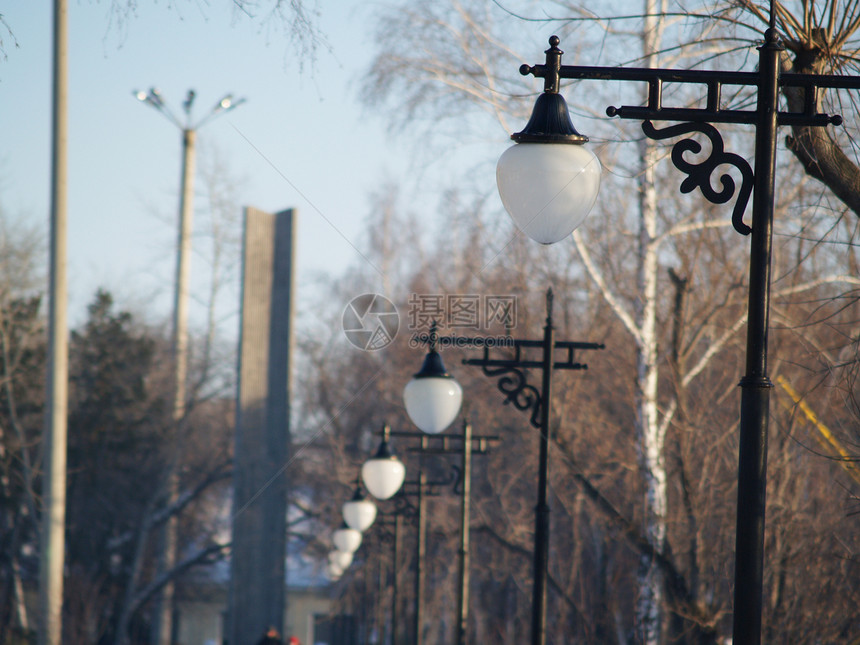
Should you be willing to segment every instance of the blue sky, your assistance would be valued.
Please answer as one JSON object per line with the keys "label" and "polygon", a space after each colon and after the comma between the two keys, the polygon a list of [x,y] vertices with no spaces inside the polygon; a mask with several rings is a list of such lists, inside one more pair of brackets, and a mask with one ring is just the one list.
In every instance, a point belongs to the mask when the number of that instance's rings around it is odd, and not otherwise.
{"label": "blue sky", "polygon": [[[349,0],[321,3],[320,27],[331,46],[331,52],[320,50],[316,64],[300,60],[278,30],[261,28],[259,22],[234,17],[230,2],[139,3],[137,14],[122,30],[109,24],[108,1],[69,0],[69,258],[70,315],[72,324],[80,322],[96,288],[104,286],[132,308],[144,308],[154,321],[170,315],[180,168],[180,131],[159,113],[133,99],[132,90],[158,87],[177,114],[189,88],[197,92],[195,115],[203,116],[227,91],[248,99],[246,104],[202,127],[197,138],[201,154],[210,145],[229,158],[232,173],[243,178],[243,204],[273,211],[295,206],[299,211],[299,283],[316,270],[342,270],[359,257],[351,245],[359,245],[372,189],[407,169],[406,147],[390,141],[383,119],[370,115],[356,100],[358,82],[372,55],[372,8],[366,3]],[[0,203],[9,217],[49,225],[52,13],[50,2],[6,2],[1,10],[15,37],[4,34],[5,60],[0,61]],[[195,254],[191,272],[198,277],[207,269]]]}

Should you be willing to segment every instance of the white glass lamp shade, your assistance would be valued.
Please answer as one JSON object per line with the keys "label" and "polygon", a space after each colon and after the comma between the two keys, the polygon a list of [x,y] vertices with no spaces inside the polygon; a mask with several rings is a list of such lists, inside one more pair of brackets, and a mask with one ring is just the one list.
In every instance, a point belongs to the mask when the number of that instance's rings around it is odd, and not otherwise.
{"label": "white glass lamp shade", "polygon": [[342,512],[344,520],[348,527],[356,530],[362,532],[366,530],[372,525],[376,518],[377,510],[375,503],[364,498],[357,491],[357,495],[351,500],[343,504]]}
{"label": "white glass lamp shade", "polygon": [[434,377],[414,377],[406,386],[404,390],[404,403],[408,416],[417,427],[428,434],[438,434],[448,428],[458,415],[462,401],[462,389],[458,382],[450,377]]}
{"label": "white glass lamp shade", "polygon": [[339,551],[350,553],[355,553],[360,546],[362,541],[362,533],[345,525],[332,533],[332,541],[336,549]]}
{"label": "white glass lamp shade", "polygon": [[361,473],[363,482],[368,491],[377,499],[386,500],[395,495],[402,485],[405,477],[405,467],[401,461],[393,456],[382,456],[378,454],[362,465]]}
{"label": "white glass lamp shade", "polygon": [[566,238],[582,223],[595,203],[600,183],[601,163],[587,146],[567,143],[518,143],[505,151],[498,161],[496,174],[499,193],[503,204],[519,229],[537,242],[551,244]]}
{"label": "white glass lamp shade", "polygon": [[353,555],[352,553],[334,550],[328,554],[329,563],[337,566],[343,571],[347,569],[351,564],[353,560]]}

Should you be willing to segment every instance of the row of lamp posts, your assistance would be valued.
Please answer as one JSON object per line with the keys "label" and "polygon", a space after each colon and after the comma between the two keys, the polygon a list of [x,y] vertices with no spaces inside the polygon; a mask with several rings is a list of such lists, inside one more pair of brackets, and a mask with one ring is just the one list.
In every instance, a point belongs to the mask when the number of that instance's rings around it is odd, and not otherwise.
{"label": "row of lamp posts", "polygon": [[[739,234],[751,236],[745,373],[739,383],[741,388],[732,641],[737,645],[755,645],[761,642],[767,443],[769,410],[768,335],[777,133],[779,126],[808,127],[840,126],[843,117],[819,112],[820,94],[827,89],[860,89],[860,77],[782,72],[779,62],[783,46],[776,28],[774,2],[770,0],[769,26],[759,47],[758,70],[751,72],[562,65],[558,37],[551,36],[544,64],[520,66],[520,74],[544,78],[544,89],[525,128],[511,137],[517,143],[503,154],[497,166],[497,182],[502,202],[518,227],[536,241],[547,245],[565,239],[580,225],[596,201],[600,180],[600,162],[584,145],[589,139],[574,129],[565,100],[559,92],[561,79],[644,82],[648,85],[645,106],[607,107],[607,116],[641,121],[644,136],[656,141],[675,139],[671,158],[675,167],[687,175],[680,187],[685,194],[699,188],[707,201],[722,205],[734,199],[732,225]],[[550,296],[543,341],[516,341],[513,359],[493,359],[482,339],[457,339],[458,346],[484,347],[484,358],[463,361],[481,367],[486,375],[497,378],[506,403],[532,412],[532,424],[541,429],[539,492],[536,520],[531,645],[545,644],[545,600],[548,512],[545,502],[551,375],[555,369],[580,369],[573,359],[574,349],[600,349],[596,344],[554,343]],[[406,388],[405,403],[411,418],[424,432],[442,431],[456,416],[462,392],[444,368],[435,346],[440,339],[434,329],[424,339],[431,349],[421,370]],[[715,123],[752,125],[755,130],[754,168],[742,156],[727,152]],[[663,85],[674,82],[700,88],[704,95],[704,107],[676,107],[663,105]],[[721,93],[723,86],[753,88],[756,99],[755,109],[729,109],[722,104]],[[802,110],[779,110],[779,90],[788,88],[803,95]],[[541,389],[527,384],[523,369],[541,369]],[[689,160],[688,155],[702,152],[702,146],[693,136],[705,137],[711,145],[702,159]],[[525,357],[528,348],[543,348],[540,361]],[[570,353],[566,361],[555,362],[554,351],[560,348]],[[741,179],[739,183],[724,172],[727,166],[735,167]],[[751,197],[751,223],[743,221]],[[667,121],[674,124],[658,128],[653,123]]]}
{"label": "row of lamp posts", "polygon": [[[440,436],[453,422],[459,413],[462,401],[462,388],[445,367],[438,348],[447,345],[482,349],[482,356],[464,359],[462,363],[481,367],[485,375],[496,378],[505,403],[530,414],[530,422],[539,432],[539,462],[537,502],[535,512],[532,605],[532,643],[538,645],[545,642],[546,604],[550,529],[548,495],[552,373],[556,370],[585,370],[588,366],[575,358],[579,351],[604,349],[601,343],[555,341],[552,317],[553,295],[548,289],[546,300],[546,318],[543,339],[440,337],[435,322],[428,333],[416,338],[429,348],[421,367],[404,389],[404,404],[411,421],[424,433],[393,432],[385,425],[379,448],[374,456],[361,466],[361,480],[372,496],[383,501],[394,497],[405,483],[405,466],[391,451],[389,441],[392,434],[420,439],[418,453],[462,454],[462,468],[457,635],[455,642],[459,645],[467,643],[469,563],[469,505],[471,458],[473,452],[484,453],[496,436],[474,436],[469,422],[464,422],[462,438],[457,449],[448,445],[449,436]],[[360,534],[373,524],[377,514],[376,505],[365,497],[359,482],[352,499],[343,505],[344,526],[331,536],[336,548],[330,555],[330,571],[337,575],[352,562],[352,553],[360,544]],[[414,645],[421,645],[423,638],[423,564],[425,531],[424,502],[428,485],[423,471],[419,470],[416,490],[418,523]],[[540,388],[527,382],[530,369],[541,373]],[[436,439],[444,439],[441,446],[434,447],[429,444]],[[503,357],[497,356],[497,348],[506,351]],[[393,624],[397,623],[395,601]]]}
{"label": "row of lamp posts", "polygon": [[[332,542],[335,548],[329,555],[329,573],[336,579],[351,562],[353,553],[360,547],[362,533],[377,521],[380,515],[391,517],[394,523],[393,545],[392,633],[396,642],[399,620],[398,587],[399,583],[397,573],[402,519],[408,515],[416,519],[416,569],[414,593],[414,622],[411,642],[420,645],[423,641],[424,584],[427,523],[426,502],[428,497],[437,495],[439,489],[453,484],[460,494],[460,513],[458,561],[458,611],[456,643],[465,643],[468,617],[469,521],[471,458],[473,454],[485,454],[498,437],[473,434],[471,424],[466,420],[460,436],[425,435],[421,433],[393,431],[384,425],[380,446],[375,455],[364,463],[352,498],[343,505],[344,524],[332,534]],[[461,463],[455,476],[443,481],[429,481],[421,466],[414,481],[406,481],[404,464],[391,451],[389,441],[392,435],[417,441],[417,445],[409,450],[422,456],[428,454],[456,454],[461,456]],[[388,512],[378,509],[375,503],[365,495],[362,489],[362,482],[372,497],[380,501],[392,500],[397,503],[395,508]]]}
{"label": "row of lamp posts", "polygon": [[[377,505],[365,496],[361,487],[361,481],[369,493],[378,500],[388,500],[399,494],[402,499],[408,495],[403,489],[406,474],[405,465],[392,453],[389,442],[392,432],[387,425],[383,427],[382,440],[376,453],[362,465],[360,478],[352,498],[342,505],[344,525],[332,534],[335,549],[329,555],[329,573],[337,577],[352,561],[352,555],[361,544],[361,534],[373,525],[378,513]],[[421,369],[404,389],[404,401],[408,414],[415,425],[427,434],[400,432],[395,434],[420,439],[419,453],[431,452],[426,436],[438,435],[451,425],[459,413],[462,401],[462,388],[446,371],[438,353],[434,351],[427,356]],[[465,643],[465,627],[468,609],[468,518],[472,445],[471,424],[464,422],[460,451],[451,450],[446,447],[438,448],[433,452],[456,453],[463,455],[462,471],[459,571],[458,643]],[[415,601],[413,643],[417,645],[423,643],[423,580],[426,527],[425,501],[429,486],[424,471],[420,468],[412,496],[417,497],[417,502],[413,508],[417,519]],[[394,584],[392,606],[392,631],[396,640],[398,634],[397,553],[399,546],[400,519],[408,507],[402,506],[392,513],[395,517]],[[494,438],[480,437],[480,451],[486,451],[486,442]]]}
{"label": "row of lamp posts", "polygon": [[[687,175],[679,189],[686,194],[698,188],[709,202],[722,205],[734,199],[731,224],[738,233],[750,237],[750,252],[745,373],[741,382],[732,641],[736,645],[756,645],[761,642],[769,398],[773,386],[768,375],[768,341],[777,136],[779,126],[819,128],[842,125],[842,116],[819,112],[821,96],[826,89],[860,90],[860,77],[823,74],[796,74],[782,71],[780,60],[784,48],[777,30],[774,0],[769,1],[769,26],[758,48],[758,64],[755,72],[580,66],[562,65],[558,37],[551,36],[544,64],[520,66],[520,74],[544,78],[544,89],[525,128],[511,137],[516,143],[501,156],[497,168],[497,184],[503,204],[520,229],[538,242],[549,244],[566,238],[584,219],[596,200],[599,185],[600,163],[583,145],[589,140],[574,128],[564,99],[559,92],[561,79],[642,82],[648,84],[645,105],[606,108],[606,116],[641,121],[644,135],[655,142],[675,138],[671,158],[676,168]],[[716,124],[750,124],[755,130],[754,166],[738,154],[726,152]],[[664,84],[682,84],[700,89],[703,107],[676,107],[663,104]],[[756,109],[735,109],[724,106],[721,95],[723,86],[754,89]],[[780,89],[802,95],[801,109],[779,110]],[[738,184],[724,169],[733,166],[742,179]],[[752,196],[751,222],[747,225],[743,215]],[[709,149],[702,146],[693,136],[708,139]],[[653,123],[667,121],[674,123],[658,129]],[[532,645],[541,645],[544,641],[533,634]]]}

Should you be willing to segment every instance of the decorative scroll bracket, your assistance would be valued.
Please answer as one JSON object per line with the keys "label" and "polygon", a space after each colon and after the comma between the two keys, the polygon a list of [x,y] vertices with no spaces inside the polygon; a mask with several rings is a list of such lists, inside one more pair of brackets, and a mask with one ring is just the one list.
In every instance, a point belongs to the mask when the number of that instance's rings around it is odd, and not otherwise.
{"label": "decorative scroll bracket", "polygon": [[[675,143],[671,154],[671,158],[676,168],[687,175],[680,187],[681,192],[686,194],[698,187],[706,199],[715,204],[724,204],[737,194],[732,214],[732,224],[736,231],[743,235],[749,235],[753,229],[742,220],[752,192],[754,181],[754,173],[747,160],[739,155],[725,151],[721,135],[715,127],[707,123],[682,123],[659,129],[654,126],[651,121],[644,121],[641,126],[646,136],[654,140],[662,140],[694,133],[701,133],[710,140],[711,150],[707,158],[697,163],[689,162],[684,155],[688,152],[695,154],[702,152],[702,145],[693,138],[683,139]],[[714,174],[720,165],[729,165],[735,167],[740,172],[742,179],[739,188],[731,175],[724,173],[719,175],[720,189],[716,189],[712,183]]]}
{"label": "decorative scroll bracket", "polygon": [[[528,383],[524,371],[513,366],[489,366],[484,363],[481,367],[484,374],[492,378],[498,377],[497,387],[505,396],[504,404],[512,403],[517,410],[526,411],[531,410],[530,423],[539,430],[541,426],[540,420],[541,410],[543,403],[540,392],[533,386]],[[480,362],[465,360],[464,363],[470,364],[480,364]]]}

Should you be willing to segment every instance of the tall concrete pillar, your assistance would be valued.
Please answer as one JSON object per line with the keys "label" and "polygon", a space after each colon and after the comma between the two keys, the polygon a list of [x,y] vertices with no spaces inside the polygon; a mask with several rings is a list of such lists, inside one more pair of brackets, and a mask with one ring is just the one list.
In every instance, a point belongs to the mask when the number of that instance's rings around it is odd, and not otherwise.
{"label": "tall concrete pillar", "polygon": [[289,446],[291,437],[290,428],[291,354],[294,298],[295,216],[292,209],[272,215],[253,208],[246,208],[243,259],[235,449],[232,555],[227,630],[228,645],[254,645],[268,628],[273,627],[282,635],[286,603],[286,524]]}

